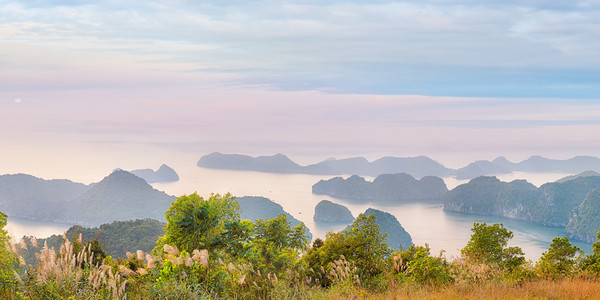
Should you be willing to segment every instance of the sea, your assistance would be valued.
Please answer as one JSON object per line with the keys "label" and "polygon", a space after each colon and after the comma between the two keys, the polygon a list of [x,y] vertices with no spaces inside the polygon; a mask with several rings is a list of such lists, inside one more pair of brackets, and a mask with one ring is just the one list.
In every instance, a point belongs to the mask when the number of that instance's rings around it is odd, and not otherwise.
{"label": "sea", "polygon": [[[324,238],[328,232],[336,232],[344,229],[349,224],[327,224],[313,222],[314,207],[323,199],[347,206],[355,217],[370,207],[388,212],[395,216],[412,238],[415,245],[429,245],[433,254],[441,254],[450,259],[458,257],[471,236],[471,229],[474,222],[484,222],[490,224],[501,223],[515,234],[508,246],[518,246],[522,248],[527,259],[536,260],[547,250],[553,238],[565,236],[564,228],[548,227],[525,222],[498,217],[471,215],[444,211],[442,205],[422,204],[418,203],[388,206],[358,203],[326,196],[312,194],[312,186],[320,180],[335,177],[326,175],[286,174],[265,173],[249,171],[216,170],[197,167],[196,160],[169,164],[180,175],[180,180],[172,183],[156,183],[151,186],[172,195],[179,196],[196,192],[201,196],[208,197],[212,193],[230,193],[235,196],[260,196],[265,197],[281,205],[283,209],[300,221],[304,222],[315,238]],[[27,220],[9,216],[6,230],[16,241],[23,236],[47,237],[53,234],[63,234],[72,224],[65,224]],[[538,173],[517,172],[497,177],[503,181],[511,181],[517,179],[525,179],[537,186],[571,175],[563,173]],[[450,190],[466,181],[449,177],[443,179]],[[573,242],[585,252],[591,252],[592,246],[586,243]],[[373,177],[366,177],[368,181]]]}

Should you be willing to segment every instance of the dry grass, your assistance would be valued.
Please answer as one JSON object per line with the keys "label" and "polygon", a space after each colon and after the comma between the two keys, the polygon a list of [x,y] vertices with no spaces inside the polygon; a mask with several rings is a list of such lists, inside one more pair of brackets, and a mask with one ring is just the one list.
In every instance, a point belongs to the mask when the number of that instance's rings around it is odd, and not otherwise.
{"label": "dry grass", "polygon": [[566,279],[558,281],[543,280],[525,283],[520,285],[486,284],[466,286],[452,285],[448,285],[440,287],[429,287],[410,285],[402,285],[392,288],[386,294],[372,294],[362,291],[358,293],[347,295],[332,294],[324,295],[326,299],[375,299],[379,300],[400,299],[600,299],[600,279]]}
{"label": "dry grass", "polygon": [[[74,245],[63,235],[64,242],[59,251],[49,248],[46,242],[40,252],[35,254],[38,260],[38,265],[36,269],[36,283],[40,285],[57,286],[59,290],[57,292],[60,296],[75,295],[81,290],[86,288],[83,284],[87,282],[89,287],[94,291],[98,291],[104,287],[111,293],[112,299],[126,299],[125,289],[128,282],[117,272],[113,272],[111,267],[103,264],[97,265],[93,265],[93,254],[91,250],[91,245],[85,247],[78,253],[74,253]],[[83,280],[84,270],[89,270],[88,281]],[[42,298],[51,297],[47,295],[30,295]]]}

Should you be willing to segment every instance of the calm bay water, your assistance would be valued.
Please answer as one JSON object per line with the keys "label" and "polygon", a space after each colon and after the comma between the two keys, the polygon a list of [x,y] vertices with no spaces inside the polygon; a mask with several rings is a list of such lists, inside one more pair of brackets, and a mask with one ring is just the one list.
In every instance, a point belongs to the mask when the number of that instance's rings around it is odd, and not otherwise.
{"label": "calm bay water", "polygon": [[45,238],[50,236],[54,234],[61,234],[67,230],[73,225],[69,224],[66,224],[50,222],[36,221],[13,217],[8,216],[7,220],[7,224],[5,229],[8,233],[14,240],[22,238],[24,236],[34,236],[40,238]]}
{"label": "calm bay water", "polygon": [[[314,208],[318,202],[325,199],[347,206],[355,216],[371,207],[392,213],[411,235],[415,244],[422,245],[428,242],[434,254],[445,249],[445,255],[450,258],[458,255],[469,239],[473,222],[501,223],[515,234],[510,244],[521,247],[525,251],[527,259],[537,259],[550,245],[552,238],[565,235],[564,229],[546,227],[519,221],[495,217],[490,217],[444,212],[441,205],[410,204],[392,207],[366,204],[358,204],[320,195],[313,195],[311,191],[312,185],[322,179],[328,179],[333,176],[323,176],[296,174],[277,174],[243,171],[214,170],[195,167],[195,162],[187,162],[169,164],[180,174],[180,181],[174,183],[152,184],[155,188],[176,196],[196,192],[200,195],[206,197],[213,193],[230,193],[236,196],[263,196],[279,204],[290,214],[306,224],[315,237],[324,237],[328,231],[339,231],[347,226],[343,224],[337,225],[316,224],[313,220]],[[42,222],[36,222],[13,218],[9,218],[8,232],[12,235],[18,237],[25,235],[32,235],[42,237],[64,232],[70,225]],[[553,173],[547,174],[515,173],[509,175],[499,176],[501,180],[527,179],[537,186],[563,177],[569,174]],[[460,181],[450,178],[445,178],[449,189],[467,181]],[[591,244],[575,243],[585,251],[591,251]]]}

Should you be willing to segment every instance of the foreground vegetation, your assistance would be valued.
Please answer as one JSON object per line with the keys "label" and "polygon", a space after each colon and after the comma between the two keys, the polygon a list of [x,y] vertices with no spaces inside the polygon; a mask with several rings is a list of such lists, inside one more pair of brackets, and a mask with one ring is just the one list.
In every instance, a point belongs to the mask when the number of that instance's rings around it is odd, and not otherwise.
{"label": "foreground vegetation", "polygon": [[[461,257],[449,262],[442,254],[433,255],[427,245],[414,245],[400,251],[392,251],[385,242],[386,236],[380,232],[374,216],[359,215],[352,225],[338,233],[328,233],[324,240],[318,239],[310,244],[303,224],[292,227],[284,215],[271,219],[252,221],[240,220],[238,203],[229,195],[211,195],[207,200],[193,194],[179,197],[165,213],[166,225],[164,235],[159,238],[153,250],[127,253],[125,257],[110,257],[97,239],[83,240],[84,229],[72,237],[62,236],[63,242],[57,250],[32,238],[11,245],[4,229],[0,231],[0,298],[13,299],[155,299],[346,299],[369,298],[378,299],[501,298],[595,298],[600,290],[600,241],[593,244],[593,253],[586,256],[565,237],[557,237],[537,262],[526,261],[520,248],[506,246],[514,234],[499,224],[474,223],[471,239],[461,251]],[[27,264],[22,256],[24,252],[35,253],[35,262]],[[0,213],[0,229],[6,225],[6,217]]]}

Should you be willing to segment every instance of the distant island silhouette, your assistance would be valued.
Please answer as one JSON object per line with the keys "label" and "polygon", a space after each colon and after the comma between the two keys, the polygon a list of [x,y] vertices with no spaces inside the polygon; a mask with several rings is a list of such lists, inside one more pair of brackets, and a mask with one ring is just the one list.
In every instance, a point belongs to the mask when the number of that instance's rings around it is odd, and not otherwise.
{"label": "distant island silhouette", "polygon": [[586,171],[593,171],[600,172],[600,159],[592,156],[577,156],[569,159],[561,160],[550,159],[539,156],[532,156],[526,160],[516,163],[510,161],[504,157],[499,157],[491,161],[481,160],[473,162],[464,167],[457,169],[447,168],[439,162],[426,156],[408,157],[398,157],[386,156],[370,162],[362,157],[339,159],[331,158],[318,163],[304,166],[298,164],[285,155],[281,154],[254,157],[240,154],[226,154],[215,152],[204,156],[197,162],[197,166],[205,168],[216,169],[254,171],[272,173],[324,175],[349,175],[376,176],[384,174],[406,173],[417,178],[428,176],[447,177],[454,177],[460,180],[467,180],[482,176],[506,174],[519,171],[528,172],[561,172],[574,174]]}

